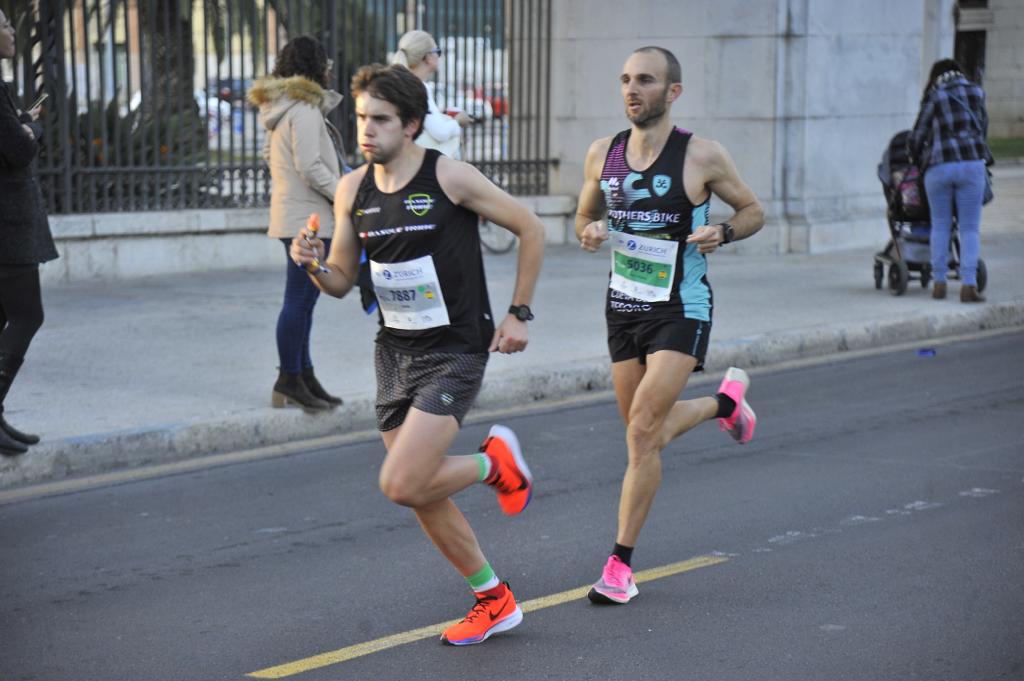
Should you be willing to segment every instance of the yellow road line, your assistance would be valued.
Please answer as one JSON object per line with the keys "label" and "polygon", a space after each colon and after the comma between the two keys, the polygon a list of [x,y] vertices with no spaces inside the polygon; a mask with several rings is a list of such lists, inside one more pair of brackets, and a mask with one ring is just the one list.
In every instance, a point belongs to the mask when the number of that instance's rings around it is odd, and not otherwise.
{"label": "yellow road line", "polygon": [[[459,620],[453,620],[384,637],[249,673],[248,677],[266,679],[279,679],[347,661],[394,647],[437,636],[445,629]],[[699,556],[688,560],[646,570],[633,574],[637,583],[659,579],[681,573],[726,562],[729,558],[717,556]],[[519,603],[524,613],[551,607],[584,598],[589,590],[589,585]]]}

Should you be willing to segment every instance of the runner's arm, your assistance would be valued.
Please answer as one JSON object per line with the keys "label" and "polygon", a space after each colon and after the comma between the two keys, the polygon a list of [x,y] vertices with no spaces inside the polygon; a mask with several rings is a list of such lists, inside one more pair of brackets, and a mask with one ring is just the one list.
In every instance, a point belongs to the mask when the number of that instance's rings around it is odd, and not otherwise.
{"label": "runner's arm", "polygon": [[437,168],[438,179],[444,191],[453,202],[510,231],[519,238],[517,277],[512,301],[513,305],[529,305],[532,300],[535,286],[542,265],[545,237],[545,228],[536,216],[521,203],[496,186],[473,166],[441,156]]}
{"label": "runner's arm", "polygon": [[[699,140],[695,150],[699,155],[700,165],[704,170],[705,183],[709,191],[715,194],[734,210],[733,216],[726,220],[734,229],[733,242],[747,238],[758,232],[764,225],[764,211],[756,196],[741,178],[731,157],[723,146],[717,142],[709,140]],[[720,224],[698,228],[687,239],[687,243],[697,243],[701,253],[713,252],[722,242],[722,230]],[[692,145],[697,140],[690,140]]]}
{"label": "runner's arm", "polygon": [[585,250],[596,251],[607,237],[607,227],[601,221],[605,214],[605,201],[600,186],[600,178],[604,160],[610,145],[611,138],[602,138],[594,142],[588,150],[584,165],[584,182],[580,191],[574,225],[576,235]]}
{"label": "runner's arm", "polygon": [[[519,238],[516,280],[511,305],[531,305],[543,258],[545,231],[543,224],[531,211],[495,185],[470,164],[441,157],[437,165],[437,175],[439,183],[446,194],[454,203],[474,212],[485,219],[512,232]],[[525,349],[528,341],[527,325],[508,313],[497,326],[490,350],[511,353]]]}
{"label": "runner's arm", "polygon": [[[324,243],[304,227],[292,242],[290,253],[294,261],[305,268],[312,282],[323,292],[342,299],[357,283],[360,254],[361,250],[351,222],[351,210],[356,192],[367,167],[363,168],[344,175],[338,185],[334,201],[335,227],[330,251],[324,263]],[[320,272],[312,264],[314,257],[320,260],[328,271]]]}

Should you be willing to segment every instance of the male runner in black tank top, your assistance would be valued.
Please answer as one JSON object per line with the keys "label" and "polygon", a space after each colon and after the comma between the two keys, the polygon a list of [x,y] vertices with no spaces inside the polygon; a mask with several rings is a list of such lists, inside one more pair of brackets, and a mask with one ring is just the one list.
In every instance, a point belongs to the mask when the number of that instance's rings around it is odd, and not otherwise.
{"label": "male runner in black tank top", "polygon": [[[612,260],[606,311],[613,380],[619,410],[626,427],[628,463],[621,490],[616,541],[600,577],[588,594],[595,603],[626,603],[638,593],[632,574],[632,552],[661,481],[661,450],[675,438],[703,422],[717,417],[722,428],[741,444],[751,439],[757,419],[744,398],[749,381],[744,371],[730,367],[716,396],[678,401],[691,373],[702,368],[711,328],[713,298],[707,275],[707,256],[726,243],[751,236],[761,228],[765,218],[756,197],[739,176],[723,146],[674,127],[669,115],[671,105],[682,93],[680,66],[673,54],[659,47],[644,47],[629,55],[619,79],[630,128],[613,137],[596,140],[588,150],[575,224],[582,248],[593,253],[609,240]],[[713,192],[736,212],[726,223],[707,225],[708,205]]]}
{"label": "male runner in black tank top", "polygon": [[[357,281],[360,252],[365,247],[380,312],[380,326],[375,349],[378,424],[387,452],[380,473],[380,489],[394,502],[412,508],[427,535],[468,582],[478,601],[465,619],[443,632],[442,641],[456,646],[476,643],[519,624],[523,616],[507,583],[501,582],[487,561],[470,526],[450,497],[473,483],[483,482],[495,488],[502,511],[512,516],[523,511],[532,496],[532,478],[514,433],[505,426],[493,426],[478,455],[452,456],[447,453],[480,386],[489,352],[516,353],[526,348],[531,301],[543,254],[544,228],[535,215],[491,183],[473,167],[414,144],[428,106],[422,82],[403,66],[364,66],[353,78],[351,90],[356,102],[359,144],[369,163],[343,177],[335,198],[336,231],[324,272],[318,266],[324,247],[307,229],[292,243],[291,254],[324,292],[342,298]],[[478,237],[478,215],[498,224],[520,237],[517,277],[512,303],[497,325],[491,316]]]}

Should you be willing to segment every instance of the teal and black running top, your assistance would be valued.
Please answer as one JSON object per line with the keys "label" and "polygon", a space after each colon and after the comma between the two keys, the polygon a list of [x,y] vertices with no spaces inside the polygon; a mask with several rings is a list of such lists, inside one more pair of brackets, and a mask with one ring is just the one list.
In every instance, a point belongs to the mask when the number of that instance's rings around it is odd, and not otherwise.
{"label": "teal and black running top", "polygon": [[[712,292],[707,277],[707,260],[694,246],[684,243],[694,226],[707,224],[710,199],[695,207],[690,201],[683,187],[683,168],[687,147],[693,133],[675,127],[655,162],[643,172],[631,169],[626,158],[626,148],[631,130],[620,131],[612,140],[602,171],[600,184],[607,206],[607,220],[613,251],[613,269],[606,307],[608,322],[627,323],[631,320],[685,318],[710,322],[713,308]],[[644,257],[644,252],[658,252],[662,259]],[[670,259],[673,246],[663,242],[676,242],[673,265]],[[616,287],[624,278],[629,285]],[[651,293],[663,289],[661,296]]]}

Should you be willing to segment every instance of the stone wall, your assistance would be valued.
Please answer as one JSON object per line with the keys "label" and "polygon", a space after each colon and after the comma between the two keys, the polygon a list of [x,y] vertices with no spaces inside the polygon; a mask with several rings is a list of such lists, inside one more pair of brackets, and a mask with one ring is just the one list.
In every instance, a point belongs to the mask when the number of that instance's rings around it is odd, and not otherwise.
{"label": "stone wall", "polygon": [[992,26],[987,31],[986,42],[986,71],[984,83],[990,120],[990,137],[1024,137],[1024,3],[1020,0],[990,0],[989,6],[993,16]]}

